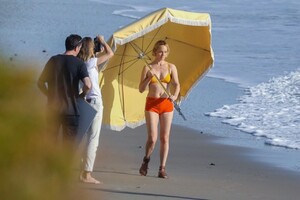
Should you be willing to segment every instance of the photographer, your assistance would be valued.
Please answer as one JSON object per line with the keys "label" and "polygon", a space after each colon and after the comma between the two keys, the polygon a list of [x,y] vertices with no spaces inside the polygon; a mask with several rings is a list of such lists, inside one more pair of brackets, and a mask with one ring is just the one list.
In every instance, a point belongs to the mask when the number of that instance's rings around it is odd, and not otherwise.
{"label": "photographer", "polygon": [[103,35],[98,35],[94,40],[90,37],[86,37],[82,39],[82,46],[78,56],[81,59],[85,62],[88,72],[90,78],[92,83],[92,87],[90,91],[86,96],[86,100],[97,112],[97,113],[89,128],[87,132],[87,142],[83,156],[82,170],[80,176],[81,182],[98,184],[102,183],[91,176],[91,172],[93,171],[94,162],[96,157],[96,153],[98,146],[101,127],[103,115],[103,107],[101,91],[100,90],[98,76],[99,78],[99,73],[102,69],[101,65],[114,55],[113,51],[105,41]]}

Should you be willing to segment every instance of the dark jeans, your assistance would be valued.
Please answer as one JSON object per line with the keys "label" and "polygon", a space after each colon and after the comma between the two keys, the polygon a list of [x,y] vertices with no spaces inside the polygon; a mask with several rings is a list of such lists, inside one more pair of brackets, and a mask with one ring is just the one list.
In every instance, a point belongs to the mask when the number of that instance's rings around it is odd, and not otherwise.
{"label": "dark jeans", "polygon": [[62,127],[62,131],[63,143],[70,142],[75,144],[75,142],[78,130],[79,120],[79,115],[65,115],[53,114],[53,113],[48,115],[48,119],[47,120],[49,136],[54,138],[55,141],[59,134],[60,127]]}
{"label": "dark jeans", "polygon": [[62,116],[61,117],[61,121],[63,132],[63,139],[66,140],[73,142],[75,142],[76,136],[77,136],[79,121],[79,116],[71,115],[64,115]]}

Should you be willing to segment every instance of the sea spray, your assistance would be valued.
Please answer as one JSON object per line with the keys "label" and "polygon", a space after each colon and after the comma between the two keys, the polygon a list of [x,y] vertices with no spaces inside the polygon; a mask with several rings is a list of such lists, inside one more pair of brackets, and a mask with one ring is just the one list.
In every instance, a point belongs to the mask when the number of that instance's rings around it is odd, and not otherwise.
{"label": "sea spray", "polygon": [[300,124],[300,70],[297,70],[286,75],[271,79],[268,83],[262,83],[248,89],[245,94],[239,99],[239,103],[231,105],[226,105],[214,111],[215,112],[206,113],[207,116],[224,118],[222,122],[234,126],[238,129],[256,136],[267,138],[266,143],[271,145],[287,147],[288,148],[300,149],[300,134],[299,130]]}

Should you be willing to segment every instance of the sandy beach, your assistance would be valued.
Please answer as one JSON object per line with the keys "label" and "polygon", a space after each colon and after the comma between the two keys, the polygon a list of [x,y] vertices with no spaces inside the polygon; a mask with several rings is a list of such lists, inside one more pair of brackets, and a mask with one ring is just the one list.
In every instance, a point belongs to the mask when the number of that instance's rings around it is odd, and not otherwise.
{"label": "sandy beach", "polygon": [[[262,144],[263,148],[244,147],[240,145],[224,144],[232,138],[224,138],[211,134],[212,130],[218,130],[226,136],[236,134],[225,124],[217,122],[221,120],[205,117],[203,113],[209,112],[226,104],[233,104],[241,93],[240,88],[221,79],[202,79],[199,85],[201,93],[194,103],[201,108],[201,112],[196,113],[194,117],[199,119],[193,128],[200,124],[202,132],[177,125],[173,125],[170,141],[170,151],[166,169],[170,179],[163,179],[157,178],[159,159],[159,142],[150,161],[148,176],[140,176],[138,171],[145,151],[146,129],[144,125],[134,129],[127,128],[120,132],[116,132],[103,128],[100,137],[100,142],[93,175],[104,183],[100,185],[84,184],[79,182],[75,176],[71,183],[77,196],[69,199],[106,200],[163,199],[170,200],[176,199],[198,200],[295,200],[300,198],[300,171],[299,156],[297,160],[297,170],[289,170],[285,168],[276,167],[275,163],[261,162],[259,159],[284,161],[284,154],[267,150],[273,148]],[[107,38],[118,28],[134,20],[115,14],[116,10],[129,10],[126,6],[119,4],[100,4],[96,1],[88,1],[72,0],[61,1],[53,0],[45,2],[38,0],[25,1],[5,0],[1,6],[0,54],[5,60],[14,66],[25,61],[37,61],[36,68],[40,71],[50,56],[64,52],[63,44],[65,37],[72,33],[77,33],[83,36],[94,36],[101,33]],[[1,108],[12,108],[11,115],[2,115],[1,133],[6,133],[2,140],[1,160],[3,164],[1,169],[3,180],[0,189],[0,199],[6,199],[3,190],[9,193],[8,197],[20,195],[18,199],[33,199],[34,194],[39,193],[51,199],[50,192],[55,197],[64,192],[63,186],[69,186],[67,166],[63,165],[65,159],[57,156],[55,146],[48,150],[29,130],[27,135],[24,134],[24,127],[29,124],[39,135],[41,128],[37,126],[41,117],[30,118],[36,101],[40,102],[38,98],[31,97],[42,95],[35,90],[31,96],[24,92],[24,88],[17,90],[13,84],[9,90],[6,86],[21,78],[9,80],[3,78],[1,83],[4,94],[8,104],[3,103]],[[224,56],[225,51],[216,52],[216,67],[223,67],[224,60],[240,61],[239,57],[233,55],[229,57]],[[223,37],[214,37],[214,43],[223,43],[227,32],[221,32]],[[17,106],[23,94],[27,106]],[[28,147],[27,140],[32,141],[36,146],[31,151]],[[247,140],[248,135],[240,135],[242,143]],[[73,171],[78,175],[78,167],[74,166]],[[225,29],[220,22],[219,30]],[[43,110],[38,107],[35,112]],[[291,159],[291,154],[285,157]],[[38,197],[34,199],[48,199]],[[247,4],[244,9],[249,9]],[[14,121],[8,119],[20,119]]]}
{"label": "sandy beach", "polygon": [[300,183],[300,174],[295,172],[273,167],[250,159],[251,153],[251,149],[220,144],[214,141],[222,139],[217,137],[199,133],[200,132],[179,126],[173,125],[171,136],[169,158],[167,164],[167,171],[169,175],[170,179],[163,179],[157,178],[159,156],[158,151],[159,143],[157,144],[156,149],[152,156],[147,177],[140,176],[138,172],[144,153],[144,145],[146,134],[144,125],[135,129],[126,129],[121,132],[117,132],[103,129],[100,138],[100,145],[96,162],[94,175],[104,183],[100,185],[83,184],[75,181],[75,185],[83,192],[87,199],[123,200],[142,199],[183,199],[200,200],[204,199],[225,200],[253,200],[260,199],[269,200],[298,199],[300,195],[299,187]]}

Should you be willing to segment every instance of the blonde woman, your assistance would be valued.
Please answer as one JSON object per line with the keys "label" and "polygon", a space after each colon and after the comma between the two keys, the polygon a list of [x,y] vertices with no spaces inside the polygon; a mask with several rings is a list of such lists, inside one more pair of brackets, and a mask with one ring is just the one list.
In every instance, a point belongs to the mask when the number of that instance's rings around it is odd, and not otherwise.
{"label": "blonde woman", "polygon": [[91,174],[93,170],[96,153],[98,146],[101,127],[102,121],[103,110],[102,97],[98,79],[101,69],[100,65],[105,62],[114,55],[113,52],[109,46],[105,41],[103,36],[100,35],[96,37],[96,42],[100,43],[102,47],[101,46],[100,52],[95,52],[95,43],[93,39],[89,37],[82,38],[82,46],[78,56],[81,59],[85,62],[88,72],[90,78],[92,83],[92,87],[90,91],[86,96],[86,100],[97,112],[95,117],[91,124],[87,133],[87,142],[85,150],[83,156],[82,171],[80,175],[80,179],[82,182],[89,183],[100,184],[101,182],[94,178]]}
{"label": "blonde woman", "polygon": [[[168,44],[165,41],[161,40],[156,42],[152,51],[152,55],[154,56],[154,60],[148,66],[144,66],[141,76],[139,87],[140,92],[142,93],[148,88],[148,93],[145,108],[145,115],[148,135],[146,143],[145,154],[142,164],[139,171],[142,176],[146,176],[148,171],[148,164],[150,160],[150,157],[154,149],[158,136],[158,128],[159,126],[160,150],[160,163],[158,175],[159,178],[168,178],[168,176],[165,169],[169,150],[169,139],[173,114],[174,106],[172,102],[176,100],[180,91],[180,86],[178,78],[177,69],[175,65],[166,61],[166,59],[170,51]],[[170,95],[170,86],[174,85],[174,93]],[[157,77],[168,93],[168,95],[158,82]]]}

